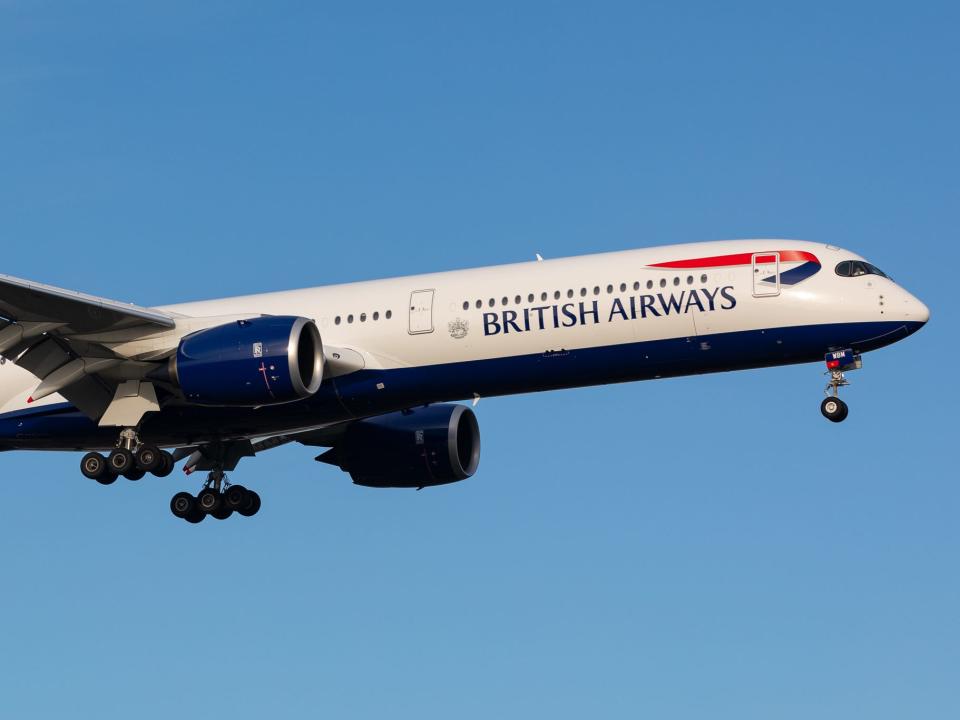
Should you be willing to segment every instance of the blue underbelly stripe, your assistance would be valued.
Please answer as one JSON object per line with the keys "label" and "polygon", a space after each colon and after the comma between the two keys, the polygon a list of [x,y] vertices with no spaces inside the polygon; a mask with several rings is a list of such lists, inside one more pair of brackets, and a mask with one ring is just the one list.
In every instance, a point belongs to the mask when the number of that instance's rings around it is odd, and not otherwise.
{"label": "blue underbelly stripe", "polygon": [[[471,398],[474,393],[487,396],[761,367],[821,360],[828,350],[849,347],[862,352],[888,345],[919,329],[921,323],[871,322],[789,327],[660,340],[418,367],[377,370],[363,370],[324,382],[319,392],[307,400],[260,408],[208,408],[193,406],[168,406],[161,412],[146,415],[141,425],[141,434],[157,443],[184,445],[211,439],[265,435],[430,403]],[[81,449],[112,447],[117,435],[117,428],[101,428],[67,402],[0,414],[0,447]]]}

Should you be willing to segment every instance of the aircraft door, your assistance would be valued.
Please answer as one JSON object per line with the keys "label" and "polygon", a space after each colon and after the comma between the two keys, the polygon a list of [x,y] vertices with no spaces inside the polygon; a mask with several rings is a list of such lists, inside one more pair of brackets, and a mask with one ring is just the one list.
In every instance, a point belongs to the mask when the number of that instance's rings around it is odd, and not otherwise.
{"label": "aircraft door", "polygon": [[409,334],[423,334],[433,332],[433,319],[432,314],[433,308],[434,292],[433,288],[428,290],[418,290],[411,292],[410,298],[409,327]]}
{"label": "aircraft door", "polygon": [[752,259],[753,297],[776,296],[780,294],[779,252],[754,253]]}

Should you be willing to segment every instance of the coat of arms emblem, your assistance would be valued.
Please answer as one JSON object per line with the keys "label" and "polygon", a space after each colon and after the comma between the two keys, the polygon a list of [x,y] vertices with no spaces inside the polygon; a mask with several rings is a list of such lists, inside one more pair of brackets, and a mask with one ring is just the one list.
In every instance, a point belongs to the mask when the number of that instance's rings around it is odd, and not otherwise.
{"label": "coat of arms emblem", "polygon": [[469,322],[458,318],[448,323],[448,329],[452,338],[457,339],[461,339],[467,336],[469,329]]}

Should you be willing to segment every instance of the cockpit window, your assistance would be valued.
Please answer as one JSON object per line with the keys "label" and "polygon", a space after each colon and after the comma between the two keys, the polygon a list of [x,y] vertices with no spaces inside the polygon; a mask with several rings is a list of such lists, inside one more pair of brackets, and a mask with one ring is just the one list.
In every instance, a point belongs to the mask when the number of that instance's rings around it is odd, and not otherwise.
{"label": "cockpit window", "polygon": [[875,266],[869,263],[862,261],[841,261],[835,268],[836,274],[842,277],[856,277],[871,274],[877,275],[886,278],[888,276]]}

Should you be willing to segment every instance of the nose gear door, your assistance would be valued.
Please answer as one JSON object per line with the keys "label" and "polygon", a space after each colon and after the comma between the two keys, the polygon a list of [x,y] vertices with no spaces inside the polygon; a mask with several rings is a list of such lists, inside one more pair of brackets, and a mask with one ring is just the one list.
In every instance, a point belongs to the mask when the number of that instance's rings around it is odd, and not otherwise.
{"label": "nose gear door", "polygon": [[753,281],[753,297],[774,296],[780,295],[780,273],[779,264],[780,256],[779,252],[754,253],[752,257]]}
{"label": "nose gear door", "polygon": [[423,334],[433,332],[432,307],[433,309],[434,290],[430,289],[428,290],[419,290],[411,292],[410,298],[409,327],[409,334]]}

